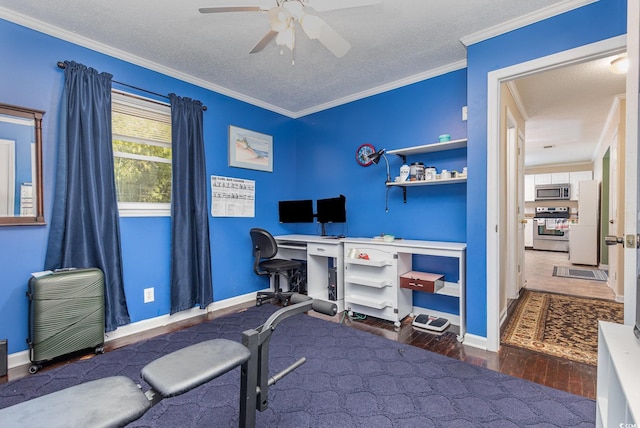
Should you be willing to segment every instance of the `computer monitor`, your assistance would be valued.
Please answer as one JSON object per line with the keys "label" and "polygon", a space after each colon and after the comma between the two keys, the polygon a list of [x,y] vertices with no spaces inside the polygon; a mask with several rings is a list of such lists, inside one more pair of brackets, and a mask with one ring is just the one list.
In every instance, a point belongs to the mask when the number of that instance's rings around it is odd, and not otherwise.
{"label": "computer monitor", "polygon": [[346,198],[343,194],[338,197],[325,199],[318,199],[316,204],[317,206],[317,221],[322,224],[327,223],[346,223]]}
{"label": "computer monitor", "polygon": [[310,200],[295,200],[279,201],[279,223],[313,223],[314,219],[313,206],[313,201],[309,199]]}

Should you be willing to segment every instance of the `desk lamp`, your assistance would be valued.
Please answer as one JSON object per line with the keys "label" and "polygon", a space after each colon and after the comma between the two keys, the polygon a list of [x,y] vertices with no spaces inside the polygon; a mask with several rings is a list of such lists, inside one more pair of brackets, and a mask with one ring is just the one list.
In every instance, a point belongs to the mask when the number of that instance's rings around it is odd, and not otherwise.
{"label": "desk lamp", "polygon": [[[384,158],[386,165],[386,169],[387,175],[385,184],[391,181],[389,163],[387,158],[385,154],[386,149],[383,148],[374,153],[370,154],[364,156],[365,160],[373,162],[375,164],[379,164],[380,158]],[[389,212],[388,205],[388,197],[389,187],[387,186],[385,198],[385,212]]]}
{"label": "desk lamp", "polygon": [[365,155],[366,160],[373,162],[374,164],[378,164],[381,158],[385,158],[384,159],[386,163],[386,171],[387,173],[386,182],[391,182],[389,163],[387,158],[385,154],[386,149],[383,148],[374,153],[367,155]]}

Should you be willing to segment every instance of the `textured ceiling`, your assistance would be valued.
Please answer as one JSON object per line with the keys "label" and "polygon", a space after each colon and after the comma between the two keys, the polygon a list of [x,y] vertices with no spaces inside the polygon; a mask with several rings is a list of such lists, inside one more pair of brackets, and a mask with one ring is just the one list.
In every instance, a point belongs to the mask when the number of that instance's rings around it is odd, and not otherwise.
{"label": "textured ceiling", "polygon": [[450,70],[465,67],[466,50],[461,40],[474,42],[482,31],[490,29],[488,36],[507,31],[588,3],[594,0],[487,0],[479,1],[457,0],[387,0],[378,5],[316,13],[353,45],[344,58],[337,59],[317,41],[308,40],[299,29],[296,38],[295,65],[291,66],[291,53],[286,48],[283,56],[274,41],[259,53],[248,54],[269,29],[268,19],[265,12],[200,14],[198,8],[257,3],[243,0],[47,0],[0,0],[0,17],[238,98],[292,117],[296,117]]}
{"label": "textured ceiling", "polygon": [[[481,0],[386,0],[377,5],[317,13],[352,45],[351,50],[339,60],[317,41],[311,41],[298,29],[296,38],[295,65],[291,65],[292,55],[286,48],[283,54],[273,41],[259,53],[248,54],[269,30],[268,18],[265,12],[202,14],[197,9],[204,7],[257,4],[257,0],[111,0],[0,0],[0,17],[17,23],[277,112],[294,118],[466,66],[466,45],[584,5],[595,0]],[[528,77],[517,82],[516,87],[527,115],[526,164],[531,165],[590,161],[615,95],[624,92],[624,76],[614,79],[603,64],[589,63]],[[541,149],[545,145],[554,145],[553,149]]]}
{"label": "textured ceiling", "polygon": [[610,64],[615,56],[560,68],[520,79],[514,82],[527,118],[525,129],[525,163],[528,167],[551,164],[591,162],[602,137],[602,133],[616,96],[625,94],[626,84],[626,74],[615,74],[610,71]]}

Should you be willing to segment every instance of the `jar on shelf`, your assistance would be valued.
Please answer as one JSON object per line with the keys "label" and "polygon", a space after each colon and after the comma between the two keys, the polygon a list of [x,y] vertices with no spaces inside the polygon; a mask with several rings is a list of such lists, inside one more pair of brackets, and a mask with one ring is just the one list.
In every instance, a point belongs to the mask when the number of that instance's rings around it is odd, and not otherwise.
{"label": "jar on shelf", "polygon": [[432,166],[427,166],[429,167],[425,167],[425,180],[435,180],[437,172],[436,167]]}
{"label": "jar on shelf", "polygon": [[425,171],[424,164],[421,162],[413,162],[410,166],[410,180],[413,181],[424,180],[425,175]]}

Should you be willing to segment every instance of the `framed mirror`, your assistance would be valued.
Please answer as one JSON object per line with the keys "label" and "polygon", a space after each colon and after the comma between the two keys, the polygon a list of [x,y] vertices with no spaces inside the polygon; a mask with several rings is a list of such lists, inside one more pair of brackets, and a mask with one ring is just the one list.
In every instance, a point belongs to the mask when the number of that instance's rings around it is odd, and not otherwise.
{"label": "framed mirror", "polygon": [[0,226],[9,225],[44,225],[42,157],[42,118],[45,112],[27,108],[0,103]]}

